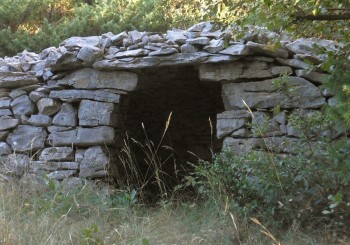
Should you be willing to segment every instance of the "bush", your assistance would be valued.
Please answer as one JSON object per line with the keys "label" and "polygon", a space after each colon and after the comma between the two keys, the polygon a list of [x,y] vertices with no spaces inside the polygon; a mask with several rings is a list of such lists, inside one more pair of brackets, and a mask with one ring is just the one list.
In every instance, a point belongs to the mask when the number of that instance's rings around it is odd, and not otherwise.
{"label": "bush", "polygon": [[186,178],[186,185],[196,187],[199,193],[218,201],[225,206],[229,204],[232,208],[240,210],[244,215],[261,215],[264,219],[284,224],[292,224],[294,220],[306,225],[313,225],[323,223],[328,223],[345,227],[349,225],[350,217],[350,142],[345,138],[334,141],[330,144],[329,137],[323,137],[321,133],[330,128],[333,124],[331,120],[320,113],[304,116],[297,113],[290,116],[289,120],[295,128],[302,131],[302,143],[295,144],[296,153],[288,155],[258,151],[240,156],[227,149],[216,155],[212,163],[204,161],[199,162],[192,174]]}

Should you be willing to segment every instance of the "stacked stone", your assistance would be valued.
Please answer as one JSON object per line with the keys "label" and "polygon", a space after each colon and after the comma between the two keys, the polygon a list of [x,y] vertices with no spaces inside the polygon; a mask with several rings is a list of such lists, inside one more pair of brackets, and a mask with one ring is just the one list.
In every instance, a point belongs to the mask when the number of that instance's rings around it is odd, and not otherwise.
{"label": "stacked stone", "polygon": [[40,83],[34,72],[7,71],[0,73],[0,86],[3,92],[0,102],[0,171],[2,178],[7,179],[11,176],[21,177],[25,173],[44,174],[53,179],[60,180],[70,177],[77,176],[90,179],[111,177],[112,173],[108,171],[112,153],[109,146],[114,146],[120,137],[119,132],[123,131],[123,122],[119,107],[120,97],[136,87],[138,76],[133,73],[123,71],[109,72],[102,72],[88,68],[75,71],[63,77],[60,73],[50,80]]}
{"label": "stacked stone", "polygon": [[[287,122],[288,115],[299,109],[303,109],[305,114],[313,113],[327,103],[333,106],[335,101],[331,94],[321,86],[328,75],[318,71],[311,71],[310,63],[319,64],[325,57],[314,51],[315,45],[334,52],[340,44],[330,41],[311,38],[303,38],[292,41],[283,34],[268,31],[263,28],[250,27],[241,31],[247,33],[243,39],[225,42],[232,29],[224,29],[211,22],[203,22],[195,25],[186,30],[172,29],[165,34],[133,31],[116,34],[106,33],[101,36],[83,37],[72,37],[62,42],[58,48],[51,47],[38,54],[25,51],[14,57],[0,59],[0,152],[1,158],[0,177],[5,178],[9,175],[21,176],[27,170],[36,173],[45,173],[50,177],[58,180],[73,176],[88,178],[98,178],[107,176],[110,157],[107,146],[115,144],[123,131],[123,117],[120,112],[120,99],[136,88],[138,79],[137,74],[140,69],[170,66],[186,66],[190,65],[198,67],[200,79],[204,82],[220,82],[222,86],[222,96],[226,111],[217,116],[217,136],[224,141],[224,147],[230,147],[239,151],[247,151],[254,148],[262,147],[261,138],[253,137],[249,127],[250,122],[265,120],[269,122],[268,141],[277,147],[285,138],[294,141],[301,135]],[[299,96],[291,98],[280,92],[273,85],[273,81],[282,74],[286,74],[288,82]],[[269,111],[278,106],[284,111],[270,119]],[[269,43],[280,39],[280,48],[270,48]],[[248,106],[254,113],[254,121],[251,114],[246,111]],[[285,147],[281,152],[289,152]]]}
{"label": "stacked stone", "polygon": [[[320,71],[311,71],[310,62],[320,64],[325,57],[317,56],[314,47],[323,47],[335,50],[334,43],[330,41],[311,39],[299,39],[293,42],[285,43],[283,48],[271,50],[263,45],[249,42],[245,45],[250,48],[249,55],[245,55],[233,62],[222,64],[203,64],[199,66],[199,76],[202,81],[222,82],[222,97],[226,111],[217,115],[217,137],[223,141],[223,148],[230,148],[239,154],[247,153],[253,150],[262,149],[284,154],[297,153],[296,144],[300,144],[303,133],[292,126],[288,119],[290,115],[297,114],[303,117],[310,117],[326,105],[335,106],[337,101],[328,90],[323,88],[323,84],[330,76]],[[327,137],[336,138],[341,136],[342,132],[321,132]],[[259,132],[252,133],[252,125],[256,128],[262,128]],[[273,110],[277,108],[281,112],[276,115]],[[281,81],[280,85],[276,85],[276,79]]]}

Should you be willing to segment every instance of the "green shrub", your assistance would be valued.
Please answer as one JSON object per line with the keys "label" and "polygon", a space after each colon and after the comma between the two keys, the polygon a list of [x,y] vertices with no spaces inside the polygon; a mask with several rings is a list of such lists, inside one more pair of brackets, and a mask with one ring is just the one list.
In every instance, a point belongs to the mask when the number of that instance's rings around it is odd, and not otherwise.
{"label": "green shrub", "polygon": [[309,225],[323,223],[331,223],[345,227],[349,225],[350,215],[350,143],[346,138],[330,142],[328,130],[327,137],[319,132],[324,132],[333,125],[329,118],[325,117],[320,113],[305,116],[295,113],[290,116],[289,120],[296,129],[302,130],[301,142],[291,146],[296,149],[294,154],[281,154],[258,151],[239,156],[228,149],[224,149],[221,153],[215,155],[213,162],[200,161],[191,175],[186,178],[186,185],[197,187],[199,193],[215,199],[225,206],[229,205],[233,208],[241,211],[245,215],[261,215],[265,219],[284,224],[290,224],[294,221]]}

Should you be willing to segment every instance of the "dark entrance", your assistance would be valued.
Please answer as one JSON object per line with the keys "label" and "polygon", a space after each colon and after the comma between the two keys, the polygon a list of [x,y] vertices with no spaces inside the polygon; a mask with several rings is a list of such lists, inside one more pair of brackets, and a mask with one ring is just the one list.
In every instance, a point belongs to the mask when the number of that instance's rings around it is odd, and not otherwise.
{"label": "dark entrance", "polygon": [[139,70],[139,80],[137,88],[127,96],[126,117],[125,127],[133,153],[142,174],[147,175],[147,180],[155,177],[154,169],[150,170],[151,161],[158,161],[157,168],[162,176],[166,186],[174,186],[190,167],[189,161],[195,164],[199,159],[210,160],[214,152],[221,147],[216,140],[216,115],[224,110],[221,95],[221,84],[201,82],[198,77],[198,71],[192,66],[178,67]]}

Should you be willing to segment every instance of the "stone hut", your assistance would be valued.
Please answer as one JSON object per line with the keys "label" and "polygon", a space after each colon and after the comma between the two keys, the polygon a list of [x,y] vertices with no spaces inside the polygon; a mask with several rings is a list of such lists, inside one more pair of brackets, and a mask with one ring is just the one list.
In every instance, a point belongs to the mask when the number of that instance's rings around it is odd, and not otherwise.
{"label": "stone hut", "polygon": [[[332,106],[336,103],[332,93],[322,87],[329,74],[316,70],[311,70],[311,64],[319,64],[326,58],[314,51],[316,46],[335,51],[339,45],[335,42],[311,38],[292,39],[283,34],[268,31],[264,28],[250,27],[245,32],[245,37],[239,40],[229,40],[231,28],[224,29],[211,22],[203,22],[195,25],[186,30],[172,29],[165,34],[133,31],[116,34],[109,32],[101,36],[81,37],[72,37],[64,41],[57,47],[50,47],[37,54],[25,51],[15,56],[0,59],[0,179],[20,178],[25,174],[45,175],[52,179],[61,180],[81,178],[110,181],[120,178],[118,155],[127,142],[151,143],[156,149],[169,170],[174,171],[174,161],[178,164],[178,169],[186,167],[186,162],[201,159],[211,159],[213,153],[227,146],[239,154],[257,149],[264,150],[269,147],[275,152],[287,154],[293,152],[292,143],[300,141],[300,134],[288,121],[288,116],[297,110],[307,115],[321,109],[326,104]],[[267,123],[268,129],[263,136],[266,144],[262,144],[262,137],[251,133],[251,123]],[[293,89],[295,96],[289,96],[281,92],[276,85],[276,79],[284,79]],[[135,151],[136,160],[141,164],[145,157]],[[281,112],[275,116],[271,112],[277,106]],[[171,159],[166,158],[171,151]]]}

